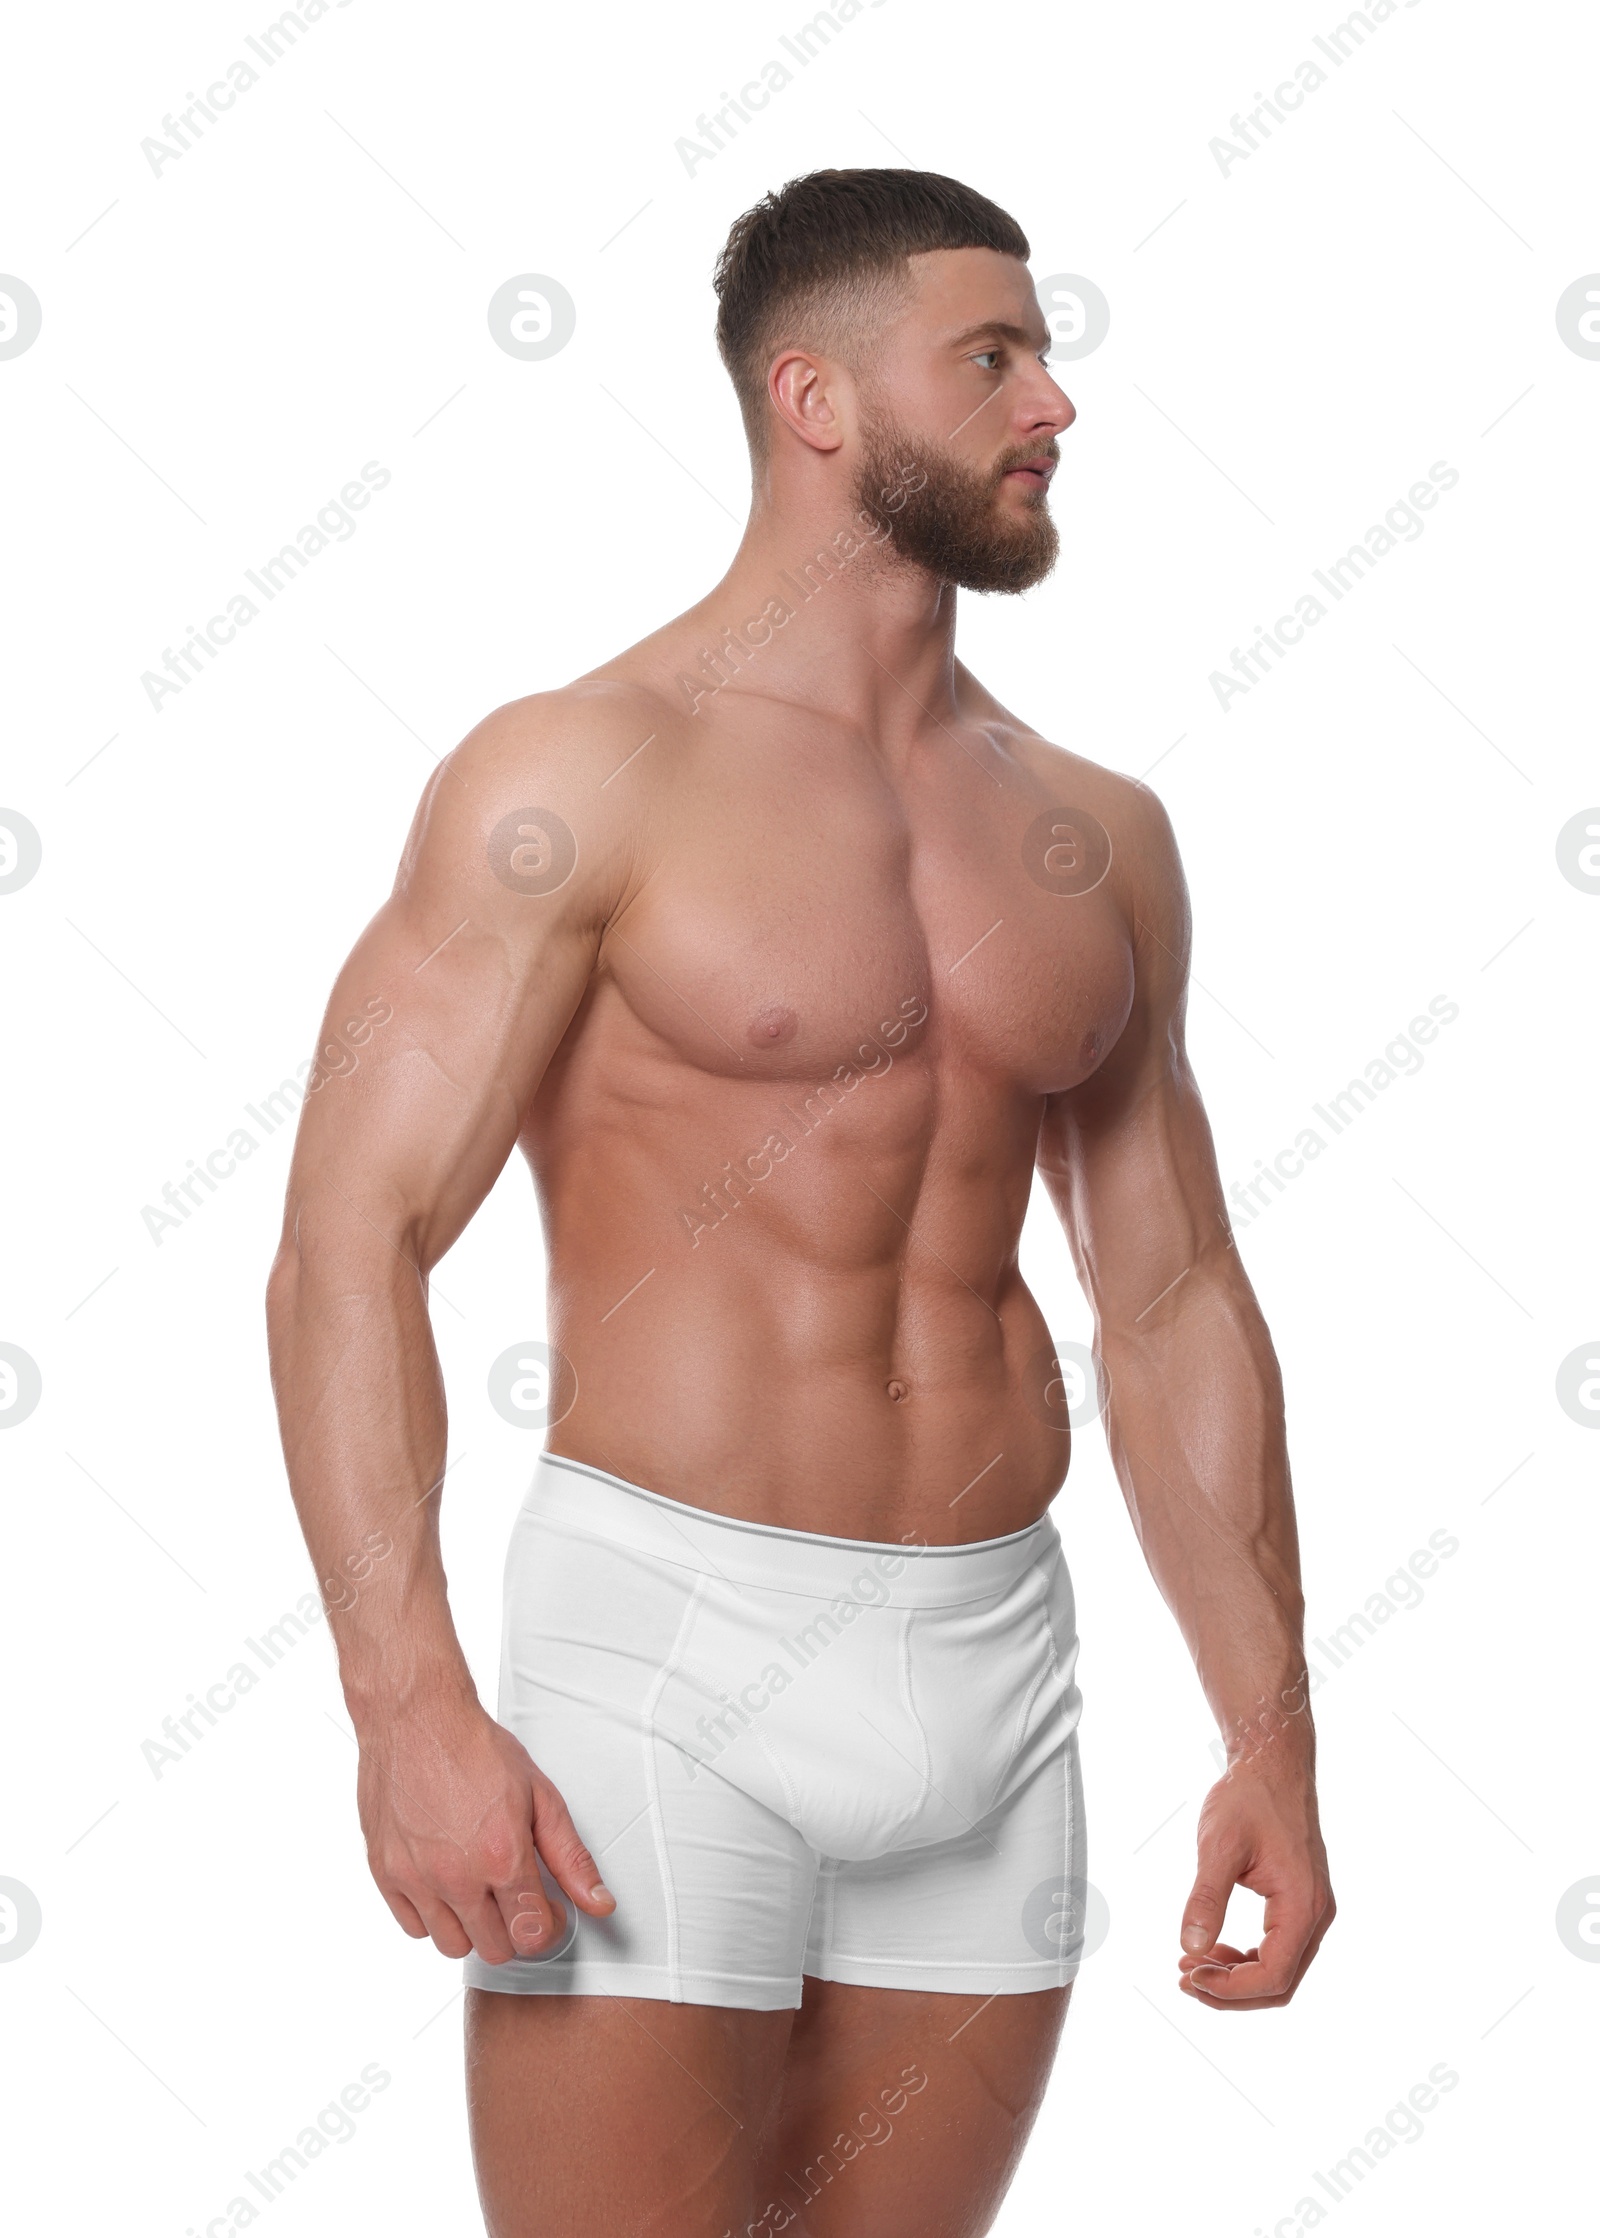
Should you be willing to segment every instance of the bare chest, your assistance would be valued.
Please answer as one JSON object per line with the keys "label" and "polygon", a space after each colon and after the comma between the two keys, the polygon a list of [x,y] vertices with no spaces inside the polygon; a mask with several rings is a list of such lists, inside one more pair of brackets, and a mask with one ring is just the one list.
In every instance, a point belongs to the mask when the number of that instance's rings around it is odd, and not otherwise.
{"label": "bare chest", "polygon": [[1077,1084],[1099,1065],[1126,1023],[1133,987],[1131,927],[1114,867],[1115,838],[1090,811],[1053,799],[1049,787],[1011,769],[1002,783],[975,763],[896,784],[858,758],[765,755],[676,794],[655,873],[607,941],[607,965],[633,1017],[692,1067],[726,1077],[818,1080],[841,1066],[873,1065],[873,1049],[982,1072],[998,1087],[1043,1096]]}

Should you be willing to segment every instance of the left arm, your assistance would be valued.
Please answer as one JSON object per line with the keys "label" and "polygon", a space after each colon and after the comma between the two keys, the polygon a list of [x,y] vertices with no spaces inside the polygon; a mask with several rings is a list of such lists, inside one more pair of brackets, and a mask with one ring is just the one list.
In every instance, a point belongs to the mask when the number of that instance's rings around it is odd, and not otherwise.
{"label": "left arm", "polygon": [[[1038,1158],[1091,1303],[1109,1392],[1106,1419],[1111,1454],[1145,1558],[1182,1630],[1227,1746],[1228,1768],[1200,1812],[1198,1874],[1183,1916],[1181,1986],[1204,2003],[1227,2008],[1287,2002],[1335,1914],[1316,1801],[1297,1538],[1286,1447],[1281,1377],[1265,1322],[1231,1237],[1208,1124],[1183,1046],[1190,922],[1182,873],[1165,812],[1144,788],[1130,788],[1116,832],[1120,878],[1135,927],[1136,988],[1130,1020],[1106,1062],[1086,1083],[1047,1100]],[[1266,1898],[1260,1947],[1245,1954],[1217,1940],[1235,1883]]]}

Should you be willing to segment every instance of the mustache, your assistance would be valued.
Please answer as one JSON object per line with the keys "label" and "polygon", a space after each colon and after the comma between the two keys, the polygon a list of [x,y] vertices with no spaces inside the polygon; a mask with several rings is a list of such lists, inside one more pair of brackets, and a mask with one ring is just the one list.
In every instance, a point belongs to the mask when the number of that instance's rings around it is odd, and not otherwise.
{"label": "mustache", "polygon": [[1058,466],[1060,459],[1059,443],[1054,440],[1044,445],[1034,444],[1017,446],[1007,451],[996,464],[992,477],[996,485],[1013,468],[1044,458]]}

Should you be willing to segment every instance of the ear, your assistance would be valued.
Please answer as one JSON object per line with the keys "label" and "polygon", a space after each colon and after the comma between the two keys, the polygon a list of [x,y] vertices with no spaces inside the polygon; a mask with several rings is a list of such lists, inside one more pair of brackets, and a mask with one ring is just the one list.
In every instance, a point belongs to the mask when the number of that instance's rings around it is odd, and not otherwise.
{"label": "ear", "polygon": [[777,416],[811,449],[825,453],[838,450],[844,439],[840,390],[844,377],[840,368],[824,357],[796,349],[784,352],[774,360],[768,375],[768,397]]}

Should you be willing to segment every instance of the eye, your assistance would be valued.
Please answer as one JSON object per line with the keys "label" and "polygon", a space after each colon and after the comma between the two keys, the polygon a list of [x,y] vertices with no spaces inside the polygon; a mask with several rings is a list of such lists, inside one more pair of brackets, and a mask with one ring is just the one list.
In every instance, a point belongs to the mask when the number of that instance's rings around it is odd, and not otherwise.
{"label": "eye", "polygon": [[998,347],[992,347],[975,354],[973,361],[983,365],[985,360],[995,361],[993,364],[985,366],[986,371],[996,369],[1001,353]]}

